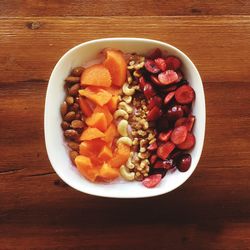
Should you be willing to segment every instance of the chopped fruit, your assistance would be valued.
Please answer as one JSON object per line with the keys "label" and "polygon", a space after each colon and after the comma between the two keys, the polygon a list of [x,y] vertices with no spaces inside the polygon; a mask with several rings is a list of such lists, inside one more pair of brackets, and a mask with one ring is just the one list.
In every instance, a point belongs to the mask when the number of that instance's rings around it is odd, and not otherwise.
{"label": "chopped fruit", "polygon": [[144,186],[148,188],[152,188],[158,185],[160,182],[162,178],[162,175],[160,174],[153,174],[155,175],[150,175],[150,176],[145,178],[142,182]]}
{"label": "chopped fruit", "polygon": [[150,159],[150,163],[153,164],[155,163],[158,157],[155,153],[154,155],[151,155]]}
{"label": "chopped fruit", "polygon": [[183,125],[187,127],[189,133],[190,131],[191,133],[195,120],[195,116],[192,115],[188,117],[183,117],[178,119],[175,123],[175,127],[181,126]]}
{"label": "chopped fruit", "polygon": [[99,154],[101,150],[105,145],[105,142],[100,139],[92,139],[94,140],[85,141],[81,142],[79,146],[79,151],[80,155],[83,155],[92,158],[96,158]]}
{"label": "chopped fruit", "polygon": [[182,107],[183,106],[178,105],[174,105],[176,106],[173,106],[167,110],[167,116],[169,120],[173,121],[178,119],[182,117],[183,117],[184,113]]}
{"label": "chopped fruit", "polygon": [[119,168],[121,165],[126,163],[130,155],[130,147],[122,143],[119,143],[116,149],[112,158],[109,162],[112,167],[115,168]]}
{"label": "chopped fruit", "polygon": [[139,86],[141,90],[143,90],[145,85],[146,85],[146,82],[144,77],[142,75],[139,79]]}
{"label": "chopped fruit", "polygon": [[148,72],[155,74],[160,72],[160,70],[157,66],[155,62],[155,61],[148,59],[145,61],[145,67]]}
{"label": "chopped fruit", "polygon": [[164,168],[151,168],[149,173],[150,175],[151,177],[151,175],[160,174],[162,177],[163,178],[166,174],[168,170]]}
{"label": "chopped fruit", "polygon": [[168,85],[174,83],[178,80],[178,76],[176,72],[172,70],[168,70],[164,72],[163,72],[158,75],[158,80],[159,80],[161,84],[166,85]]}
{"label": "chopped fruit", "polygon": [[181,71],[177,71],[178,79],[177,78],[176,83],[178,83],[183,79],[183,75]]}
{"label": "chopped fruit", "polygon": [[151,144],[146,148],[150,151],[155,151],[158,147],[157,143],[155,142]]}
{"label": "chopped fruit", "polygon": [[151,75],[150,78],[153,83],[159,86],[165,86],[159,81],[157,76]]}
{"label": "chopped fruit", "polygon": [[184,85],[180,87],[176,90],[175,94],[175,98],[178,103],[183,104],[187,104],[192,102],[195,96],[194,90],[188,85]]}
{"label": "chopped fruit", "polygon": [[160,58],[158,58],[154,60],[156,64],[156,65],[162,72],[166,71],[167,67],[166,63],[164,59],[159,57]]}
{"label": "chopped fruit", "polygon": [[150,110],[147,115],[147,120],[149,121],[153,121],[157,120],[162,114],[162,110],[158,107],[156,106]]}
{"label": "chopped fruit", "polygon": [[166,63],[167,69],[169,69],[176,70],[180,68],[182,64],[180,60],[176,57],[172,56],[168,56],[170,57],[167,57],[165,61]]}
{"label": "chopped fruit", "polygon": [[94,113],[98,112],[99,113],[103,113],[105,116],[107,121],[107,125],[109,126],[113,120],[113,117],[108,108],[105,104],[104,106],[100,107],[102,106],[96,106],[95,110],[94,108]]}
{"label": "chopped fruit", "polygon": [[158,139],[163,142],[165,142],[169,141],[172,131],[172,130],[167,131],[169,132],[162,132],[158,135]]}
{"label": "chopped fruit", "polygon": [[114,95],[107,104],[107,106],[110,112],[113,113],[115,112],[117,108],[118,100],[118,98],[119,100],[118,95]]}
{"label": "chopped fruit", "polygon": [[95,181],[98,175],[98,169],[93,167],[91,160],[87,157],[82,155],[80,155],[75,158],[75,163],[77,167],[77,168],[82,175],[89,180],[93,182]]}
{"label": "chopped fruit", "polygon": [[181,144],[182,143],[186,140],[188,131],[186,126],[178,126],[180,127],[176,127],[171,134],[171,140],[173,143],[177,145],[177,144]]}
{"label": "chopped fruit", "polygon": [[107,120],[104,114],[105,113],[102,113],[94,112],[91,116],[86,119],[86,123],[88,126],[96,128],[103,132],[105,132],[107,128],[108,124],[107,125]]}
{"label": "chopped fruit", "polygon": [[179,156],[176,162],[177,169],[181,172],[185,172],[190,168],[192,159],[190,154],[181,154],[183,155]]}
{"label": "chopped fruit", "polygon": [[112,94],[108,92],[101,88],[95,87],[87,87],[87,88],[79,90],[79,94],[86,97],[98,105],[102,106],[107,103],[109,102],[112,97]]}
{"label": "chopped fruit", "polygon": [[100,169],[99,172],[98,178],[99,177],[105,181],[111,181],[115,179],[119,176],[119,172],[118,170],[113,168],[107,163],[103,163],[103,164]]}
{"label": "chopped fruit", "polygon": [[89,104],[86,99],[86,98],[80,96],[79,99],[79,103],[82,113],[87,117],[91,116],[92,112],[93,112]]}
{"label": "chopped fruit", "polygon": [[109,127],[107,129],[104,134],[103,140],[108,143],[112,142],[115,138],[119,135],[116,127],[112,122]]}
{"label": "chopped fruit", "polygon": [[147,99],[149,99],[156,95],[156,94],[151,84],[146,83],[143,89],[143,92]]}
{"label": "chopped fruit", "polygon": [[109,70],[101,64],[95,64],[97,65],[93,65],[85,69],[81,76],[81,85],[86,85],[102,87],[107,87],[111,86],[111,76]]}
{"label": "chopped fruit", "polygon": [[122,91],[121,88],[120,88],[116,86],[112,86],[108,88],[104,88],[104,90],[105,90],[113,95],[113,96],[117,95],[117,96],[121,94]]}
{"label": "chopped fruit", "polygon": [[99,130],[100,129],[88,127],[86,130],[84,130],[80,137],[81,142],[82,141],[87,140],[91,140],[99,138],[103,138],[105,135],[104,133]]}
{"label": "chopped fruit", "polygon": [[162,53],[160,49],[158,48],[154,49],[152,49],[152,50],[148,52],[147,58],[152,59],[153,60],[162,56]]}
{"label": "chopped fruit", "polygon": [[174,163],[172,159],[167,159],[163,161],[161,160],[157,160],[154,165],[153,167],[156,168],[163,168],[168,170],[173,168],[175,167]]}
{"label": "chopped fruit", "polygon": [[172,151],[174,150],[175,146],[172,142],[167,142],[163,144],[158,147],[157,152],[158,157],[162,159],[163,160],[167,159],[167,158]]}
{"label": "chopped fruit", "polygon": [[98,156],[98,158],[99,158],[104,161],[107,161],[112,158],[112,150],[106,145],[104,145]]}
{"label": "chopped fruit", "polygon": [[184,150],[188,150],[192,149],[195,144],[195,137],[192,133],[188,133],[187,136],[186,140],[182,143],[177,145],[178,148]]}
{"label": "chopped fruit", "polygon": [[181,105],[183,112],[184,110],[184,115],[188,116],[189,115],[191,111],[191,107],[189,103],[188,105]]}
{"label": "chopped fruit", "polygon": [[148,110],[150,110],[155,106],[161,107],[162,103],[162,99],[158,96],[155,96],[151,98],[148,103]]}
{"label": "chopped fruit", "polygon": [[126,79],[126,77],[127,65],[123,55],[124,54],[119,51],[113,50],[107,50],[106,53],[106,58],[103,64],[109,71],[111,75],[112,80],[112,84],[120,87],[125,83]]}
{"label": "chopped fruit", "polygon": [[167,105],[172,99],[175,95],[175,91],[171,91],[173,92],[169,92],[165,97],[164,100],[164,104]]}

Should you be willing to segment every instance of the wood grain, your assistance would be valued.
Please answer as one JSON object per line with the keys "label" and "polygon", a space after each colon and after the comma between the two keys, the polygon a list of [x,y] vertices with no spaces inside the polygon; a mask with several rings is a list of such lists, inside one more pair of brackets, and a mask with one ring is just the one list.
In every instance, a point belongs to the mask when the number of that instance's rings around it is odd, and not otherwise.
{"label": "wood grain", "polygon": [[0,54],[0,71],[6,72],[0,76],[0,82],[21,82],[33,79],[39,79],[48,80],[51,71],[56,62],[63,53],[70,48],[80,43],[93,39],[107,37],[142,37],[156,39],[175,45],[187,54],[191,58],[198,68],[204,81],[215,82],[231,82],[236,81],[245,82],[249,81],[250,75],[250,62],[246,56],[249,52],[250,34],[250,17],[214,17],[204,16],[202,17],[149,17],[146,24],[141,17],[135,17],[132,24],[129,17],[71,18],[25,18],[1,19],[0,36],[2,38],[0,42],[1,47]]}
{"label": "wood grain", "polygon": [[138,0],[132,2],[128,0],[112,0],[108,1],[104,0],[96,0],[98,1],[87,0],[83,1],[79,0],[66,1],[68,0],[49,0],[51,1],[43,0],[2,0],[0,3],[0,16],[4,17],[17,16],[21,17],[40,16],[121,16],[175,16],[188,15],[186,16],[195,15],[242,15],[249,14],[250,8],[250,2],[247,0],[210,0],[206,1],[200,0],[195,0],[191,1],[187,0],[178,1],[172,0],[159,0],[155,1],[147,0]]}
{"label": "wood grain", "polygon": [[[128,1],[120,1],[119,8],[111,6],[112,0],[98,9],[97,5],[104,2],[95,2],[85,1],[83,6],[76,0],[69,4],[65,1],[14,1],[0,1],[0,72],[0,157],[0,249],[164,249],[182,249],[221,250],[250,249],[250,167],[250,97],[250,63],[248,59],[250,42],[250,16],[211,16],[215,14],[249,14],[249,1],[195,1],[191,2],[183,0],[177,4],[172,1],[144,1],[143,15],[152,17],[143,17],[129,5],[126,14],[134,17],[123,16]],[[203,153],[198,167],[190,179],[178,189],[168,194],[154,198],[133,200],[129,199],[120,200],[100,198],[83,194],[72,189],[62,182],[50,166],[44,145],[43,126],[44,101],[47,84],[52,68],[63,53],[74,45],[92,39],[112,36],[135,36],[157,39],[173,44],[185,52],[196,64],[202,76],[205,90],[207,113],[206,136]],[[196,14],[201,16],[159,16],[162,15],[174,15],[178,12],[182,15]],[[81,17],[60,17],[65,15],[81,15]],[[134,8],[143,3],[136,1]],[[190,10],[197,7],[201,12]],[[90,14],[94,17],[83,17]]]}

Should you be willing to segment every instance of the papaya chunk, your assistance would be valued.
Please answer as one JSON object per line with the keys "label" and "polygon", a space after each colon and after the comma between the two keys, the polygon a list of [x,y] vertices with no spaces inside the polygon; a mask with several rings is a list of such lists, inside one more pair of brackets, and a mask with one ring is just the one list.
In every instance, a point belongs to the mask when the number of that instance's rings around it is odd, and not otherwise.
{"label": "papaya chunk", "polygon": [[122,143],[119,143],[116,149],[112,158],[109,162],[110,166],[114,168],[119,168],[121,165],[126,163],[130,155],[130,148],[129,146]]}
{"label": "papaya chunk", "polygon": [[112,114],[113,113],[116,111],[118,102],[118,96],[116,95],[114,95],[107,104],[107,106]]}
{"label": "papaya chunk", "polygon": [[91,116],[86,119],[86,123],[89,127],[93,127],[98,129],[103,132],[105,132],[107,128],[107,120],[104,113],[94,112]]}
{"label": "papaya chunk", "polygon": [[104,133],[99,130],[100,129],[94,128],[89,127],[83,131],[80,137],[81,142],[82,141],[87,140],[91,140],[99,138],[103,138],[105,135]]}
{"label": "papaya chunk", "polygon": [[79,103],[82,113],[87,117],[91,116],[92,112],[93,112],[89,104],[86,99],[86,98],[80,96],[79,99]]}
{"label": "papaya chunk", "polygon": [[98,158],[102,159],[100,160],[106,161],[112,158],[112,152],[110,148],[106,145],[104,145],[98,156]]}
{"label": "papaya chunk", "polygon": [[116,127],[112,122],[109,127],[107,129],[104,134],[103,140],[107,143],[109,143],[113,141],[115,137],[119,137],[117,136],[119,135]]}
{"label": "papaya chunk", "polygon": [[105,104],[104,106],[100,107],[101,106],[96,106],[95,110],[94,108],[94,113],[103,113],[105,116],[107,121],[107,125],[109,126],[113,119],[113,117],[108,108]]}
{"label": "papaya chunk", "polygon": [[99,177],[105,181],[111,181],[115,179],[119,176],[119,172],[118,169],[115,169],[111,167],[108,163],[104,163],[101,167],[99,171],[99,176],[97,177]]}
{"label": "papaya chunk", "polygon": [[111,86],[111,75],[109,71],[104,65],[100,64],[95,64],[97,65],[93,65],[85,69],[81,76],[81,85],[86,85],[102,87],[107,87]]}

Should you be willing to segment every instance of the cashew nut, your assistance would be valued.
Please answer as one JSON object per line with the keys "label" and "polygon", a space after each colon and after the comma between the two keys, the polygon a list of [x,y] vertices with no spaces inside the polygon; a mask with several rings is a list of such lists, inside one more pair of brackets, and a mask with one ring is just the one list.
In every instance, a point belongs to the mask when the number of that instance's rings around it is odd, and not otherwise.
{"label": "cashew nut", "polygon": [[127,104],[131,103],[132,99],[132,96],[124,96],[123,99]]}
{"label": "cashew nut", "polygon": [[134,169],[135,167],[135,165],[131,162],[131,158],[129,158],[126,164],[126,167],[130,169]]}
{"label": "cashew nut", "polygon": [[129,170],[125,167],[127,166],[123,165],[120,167],[120,173],[122,177],[126,180],[130,181],[134,180],[135,176],[135,173],[133,172],[129,172]]}
{"label": "cashew nut", "polygon": [[117,109],[119,110],[116,110],[114,114],[114,118],[117,119],[118,117],[122,117],[127,120],[128,120],[129,116],[127,112],[126,111],[122,109]]}
{"label": "cashew nut", "polygon": [[123,109],[124,110],[129,114],[131,114],[133,112],[133,108],[130,106],[125,102],[120,102],[118,106],[119,109]]}
{"label": "cashew nut", "polygon": [[135,89],[133,88],[129,88],[128,83],[125,83],[122,88],[124,94],[128,96],[130,96],[134,94],[135,93]]}
{"label": "cashew nut", "polygon": [[133,145],[132,144],[132,141],[129,137],[125,136],[121,137],[117,140],[116,144],[117,142],[117,144],[121,143],[125,144],[129,146]]}
{"label": "cashew nut", "polygon": [[120,135],[123,136],[128,136],[127,130],[128,126],[128,121],[123,119],[123,120],[120,121],[117,127],[117,129]]}

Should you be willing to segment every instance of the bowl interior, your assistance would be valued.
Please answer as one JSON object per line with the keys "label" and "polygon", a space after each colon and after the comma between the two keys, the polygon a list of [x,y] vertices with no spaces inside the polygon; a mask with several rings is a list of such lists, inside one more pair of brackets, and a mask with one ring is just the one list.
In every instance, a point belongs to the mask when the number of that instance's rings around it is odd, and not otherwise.
{"label": "bowl interior", "polygon": [[[57,63],[51,75],[47,91],[45,107],[45,138],[48,155],[51,163],[54,169],[63,181],[77,190],[94,195],[107,197],[128,198],[150,197],[168,192],[176,188],[186,181],[192,173],[196,167],[202,151],[205,129],[205,104],[204,93],[201,79],[197,70],[189,58],[179,50],[172,46],[155,40],[128,38],[112,38],[96,40],[81,44],[68,51]],[[102,49],[107,47],[120,49],[124,52],[135,52],[139,54],[145,54],[151,49],[157,47],[168,52],[169,54],[178,56],[182,60],[183,64],[182,69],[186,78],[194,89],[196,94],[193,110],[193,114],[196,116],[196,120],[193,131],[196,138],[196,145],[190,152],[192,156],[192,163],[190,169],[184,173],[177,171],[168,172],[166,176],[157,187],[150,189],[145,188],[140,182],[127,182],[120,180],[115,181],[110,184],[94,183],[90,182],[80,175],[76,168],[72,164],[68,156],[68,149],[64,139],[60,124],[62,120],[60,114],[60,106],[65,97],[64,84],[64,80],[68,75],[72,68],[86,63],[90,60],[95,59],[97,55]]]}

